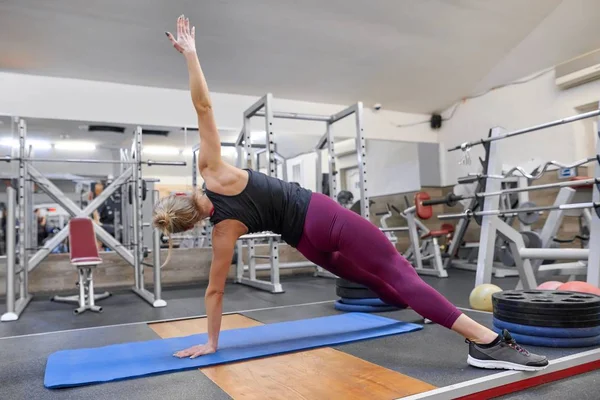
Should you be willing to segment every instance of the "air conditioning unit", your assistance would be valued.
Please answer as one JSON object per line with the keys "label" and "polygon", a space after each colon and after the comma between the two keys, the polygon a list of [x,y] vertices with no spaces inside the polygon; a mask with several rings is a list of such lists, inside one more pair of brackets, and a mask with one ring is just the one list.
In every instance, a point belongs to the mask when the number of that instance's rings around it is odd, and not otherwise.
{"label": "air conditioning unit", "polygon": [[600,50],[596,50],[558,65],[555,68],[555,75],[556,85],[561,89],[566,89],[581,85],[595,80],[600,79]]}

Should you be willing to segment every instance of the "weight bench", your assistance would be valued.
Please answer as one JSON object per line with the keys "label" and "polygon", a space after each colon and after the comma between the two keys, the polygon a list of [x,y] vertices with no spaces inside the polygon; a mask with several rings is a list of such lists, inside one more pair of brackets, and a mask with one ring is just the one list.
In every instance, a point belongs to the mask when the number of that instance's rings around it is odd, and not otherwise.
{"label": "weight bench", "polygon": [[74,314],[79,314],[89,310],[96,312],[102,312],[102,307],[95,305],[95,301],[104,299],[111,296],[110,292],[105,292],[101,294],[94,294],[93,268],[102,263],[102,259],[100,258],[96,242],[96,237],[92,220],[88,218],[79,217],[70,219],[69,224],[70,262],[77,267],[79,278],[77,285],[79,288],[79,294],[70,296],[55,296],[50,300],[58,302],[79,304],[79,308],[73,310]]}
{"label": "weight bench", "polygon": [[[404,255],[413,265],[415,269],[419,274],[436,276],[442,278],[449,277],[444,267],[438,239],[443,238],[449,239],[454,231],[454,227],[449,224],[443,224],[439,230],[431,230],[420,220],[427,220],[433,217],[433,207],[423,205],[422,202],[431,198],[427,192],[420,192],[415,194],[414,201],[414,205],[407,207],[401,215],[407,220],[409,231],[411,246]],[[429,265],[425,265],[424,260]]]}

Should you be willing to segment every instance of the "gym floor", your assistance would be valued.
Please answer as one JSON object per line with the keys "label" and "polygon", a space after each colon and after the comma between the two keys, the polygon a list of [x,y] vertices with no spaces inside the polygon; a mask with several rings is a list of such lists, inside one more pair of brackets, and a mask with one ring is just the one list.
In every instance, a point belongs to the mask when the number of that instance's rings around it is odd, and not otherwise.
{"label": "gym floor", "polygon": [[[104,312],[100,314],[86,313],[77,316],[72,314],[72,305],[49,302],[47,296],[37,296],[22,315],[20,321],[0,324],[0,356],[4,366],[0,369],[1,399],[21,399],[122,398],[151,400],[168,397],[180,399],[230,399],[231,390],[210,374],[195,370],[71,389],[49,390],[44,388],[43,381],[46,359],[51,353],[60,350],[155,339],[161,337],[149,322],[199,316],[205,313],[203,302],[203,287],[199,285],[193,287],[164,289],[164,294],[168,307],[154,310],[130,291],[113,291],[113,296],[103,301]],[[469,367],[466,363],[467,346],[459,336],[435,324],[427,324],[422,331],[333,347],[338,351],[373,364],[437,387],[445,386],[496,373]],[[337,314],[332,301],[336,299],[334,280],[301,276],[282,280],[286,293],[276,295],[233,284],[227,286],[223,311],[237,314],[259,323],[271,323]],[[600,380],[600,371],[592,372],[503,397],[505,399],[528,399],[541,396],[568,399],[596,399]],[[475,320],[490,326],[492,314],[468,310],[468,294],[473,283],[474,273],[452,269],[448,279],[423,278]],[[410,309],[380,314],[387,317],[409,322],[421,323],[422,319]],[[533,351],[543,353],[553,360],[578,350],[529,348]],[[290,387],[276,385],[275,389],[285,398],[313,399],[295,392],[290,398]],[[504,289],[513,288],[517,282],[512,277],[493,282]],[[262,370],[260,375],[269,376],[269,370]],[[249,398],[267,398],[266,394],[258,396]]]}

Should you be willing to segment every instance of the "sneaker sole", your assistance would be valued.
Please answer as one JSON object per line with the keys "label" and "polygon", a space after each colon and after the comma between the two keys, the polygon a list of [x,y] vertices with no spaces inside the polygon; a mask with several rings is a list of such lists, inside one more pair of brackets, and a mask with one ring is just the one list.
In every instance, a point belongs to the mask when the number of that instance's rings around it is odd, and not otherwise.
{"label": "sneaker sole", "polygon": [[522,365],[508,362],[504,361],[492,360],[479,360],[472,357],[468,355],[467,363],[472,366],[485,369],[502,369],[524,371],[529,371],[531,372],[544,370],[548,365],[539,367]]}

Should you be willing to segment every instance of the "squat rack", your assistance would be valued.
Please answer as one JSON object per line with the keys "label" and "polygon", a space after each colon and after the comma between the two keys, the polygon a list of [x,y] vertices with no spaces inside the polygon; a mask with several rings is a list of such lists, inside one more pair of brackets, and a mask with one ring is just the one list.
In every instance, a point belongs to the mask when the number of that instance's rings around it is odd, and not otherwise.
{"label": "squat rack", "polygon": [[[33,245],[31,238],[26,231],[32,223],[33,189],[34,182],[50,197],[74,217],[88,217],[96,210],[115,192],[128,183],[132,184],[133,251],[128,249],[94,221],[94,228],[97,237],[106,245],[134,267],[134,278],[135,284],[132,289],[135,293],[154,307],[163,307],[167,304],[161,297],[160,262],[160,233],[156,228],[153,232],[154,288],[153,294],[144,287],[142,234],[143,228],[142,202],[144,197],[143,192],[142,165],[186,166],[186,162],[176,161],[141,161],[142,141],[142,128],[138,126],[134,131],[130,156],[125,152],[121,152],[121,160],[59,159],[37,159],[33,157],[31,148],[26,149],[27,135],[26,121],[20,118],[18,126],[19,136],[18,157],[7,156],[1,159],[6,162],[17,161],[19,166],[18,188],[15,195],[14,189],[9,188],[7,231],[7,243],[13,244],[7,250],[7,312],[0,317],[1,321],[16,321],[33,297],[28,292],[28,275],[62,242],[68,237],[69,228],[67,224],[30,257],[29,252]],[[98,163],[119,164],[127,167],[102,193],[82,209],[70,199],[32,164],[39,161],[46,162]],[[19,283],[19,300],[16,299],[15,286],[15,277]],[[155,190],[152,194],[155,202],[158,194]],[[18,241],[14,237],[18,229]],[[15,226],[18,219],[19,227]]]}
{"label": "squat rack", "polygon": [[[264,150],[267,161],[267,176],[277,176],[277,161],[276,142],[273,124],[274,118],[322,122],[326,122],[326,132],[319,143],[326,139],[333,147],[333,135],[330,128],[334,123],[352,115],[356,117],[356,130],[357,152],[360,175],[360,186],[362,202],[361,213],[365,218],[369,219],[369,209],[366,182],[366,155],[363,122],[363,106],[361,102],[346,108],[333,115],[318,115],[273,111],[273,97],[272,93],[268,93],[247,109],[243,114],[243,127],[236,141],[238,148],[238,167],[242,168],[257,169],[255,153],[251,138],[251,126],[250,121],[252,117],[265,117],[266,146]],[[283,292],[279,279],[279,268],[315,267],[315,276],[336,277],[321,267],[310,262],[292,263],[278,263],[278,243],[281,239],[279,235],[265,233],[240,238],[237,243],[238,261],[236,271],[236,282],[275,293]],[[270,256],[258,256],[254,254],[254,244],[256,239],[267,239],[270,247]],[[261,280],[256,277],[256,269],[271,269],[270,281]],[[331,151],[330,158],[330,179],[335,179],[335,154]],[[243,245],[248,245],[249,253],[249,260],[247,266],[243,261]],[[255,259],[268,258],[271,263],[256,266]],[[319,157],[316,168],[320,171],[320,151],[318,151]],[[284,165],[284,180],[286,176],[287,165]],[[335,198],[336,193],[331,190],[330,195]],[[244,274],[248,270],[248,277]]]}
{"label": "squat rack", "polygon": [[[473,216],[482,216],[481,233],[476,278],[476,285],[491,282],[494,242],[497,232],[506,237],[508,230],[496,216],[511,213],[550,211],[552,219],[560,218],[560,214],[563,210],[576,209],[596,209],[592,216],[589,243],[598,243],[600,239],[600,183],[600,130],[597,134],[596,156],[576,162],[579,166],[589,162],[597,161],[593,179],[589,179],[586,184],[593,184],[593,202],[574,204],[557,204],[546,207],[538,207],[507,212],[498,210],[498,194],[508,192],[500,189],[497,177],[500,173],[501,165],[495,144],[496,141],[539,130],[589,118],[600,116],[600,109],[593,111],[538,125],[510,132],[499,127],[493,128],[490,137],[476,141],[464,143],[447,151],[462,150],[466,160],[471,147],[478,145],[485,145],[489,156],[488,167],[484,182],[484,191],[478,195],[483,203],[482,211],[437,216],[441,219],[466,218]],[[521,237],[507,237],[511,242],[511,247],[518,263],[523,263],[520,271],[521,283],[526,289],[536,288],[537,284],[534,269],[529,259],[554,259],[561,258],[578,260],[587,259],[587,282],[600,287],[600,247],[591,245],[589,249],[526,249]],[[584,185],[582,181],[532,186],[528,190],[539,190],[554,187],[566,188]],[[521,171],[513,168],[512,172],[518,172],[524,175]],[[512,189],[512,193],[522,191],[518,189]],[[543,237],[544,242],[549,238]]]}

